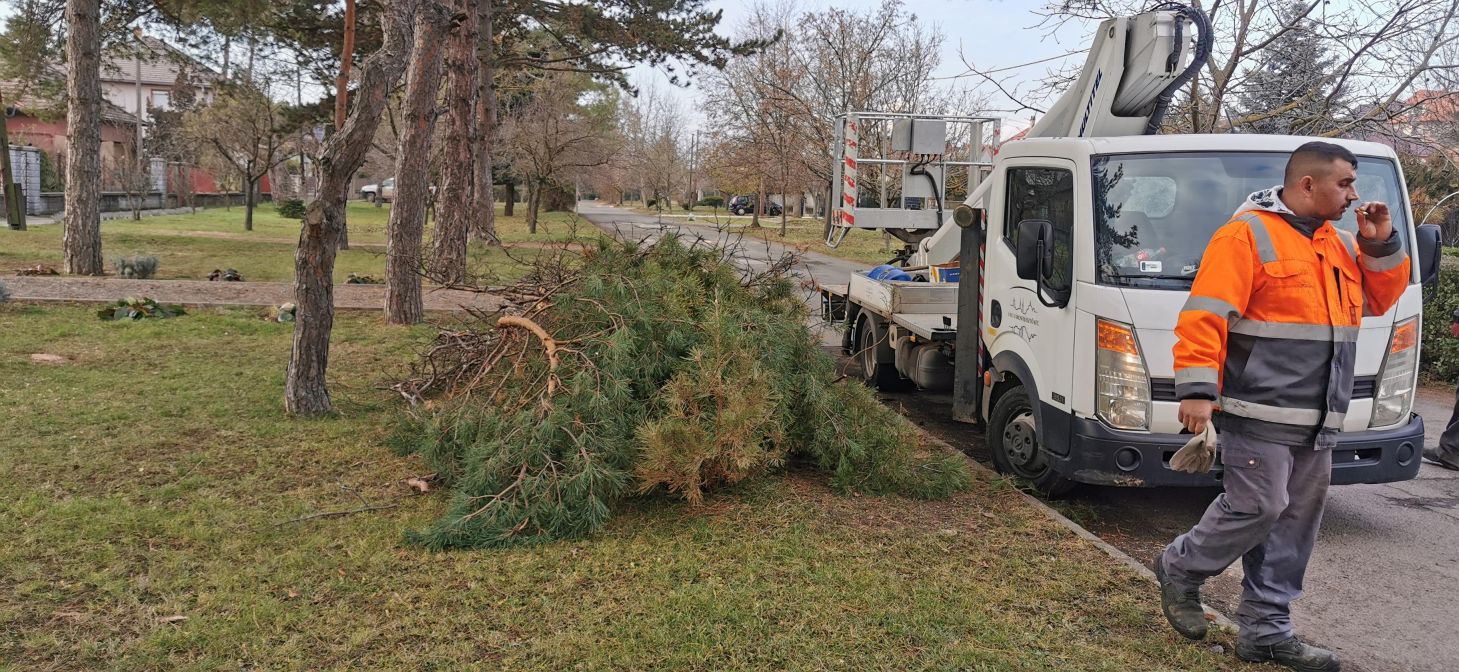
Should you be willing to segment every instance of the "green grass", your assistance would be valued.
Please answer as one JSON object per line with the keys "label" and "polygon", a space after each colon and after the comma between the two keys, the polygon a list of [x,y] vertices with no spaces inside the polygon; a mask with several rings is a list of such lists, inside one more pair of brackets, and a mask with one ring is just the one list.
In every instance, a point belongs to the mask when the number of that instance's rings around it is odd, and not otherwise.
{"label": "green grass", "polygon": [[[399,400],[380,387],[401,372],[430,335],[427,328],[387,327],[374,315],[347,313],[337,316],[330,384],[342,415],[325,420],[290,420],[281,413],[281,394],[291,329],[248,310],[203,309],[179,319],[101,323],[87,306],[0,305],[0,402],[8,422],[0,438],[0,530],[0,668],[31,669],[748,669],[1195,670],[1240,669],[1233,659],[1183,641],[1162,622],[1153,587],[1027,507],[1008,489],[986,483],[946,503],[832,495],[820,477],[806,473],[746,483],[694,509],[662,498],[637,502],[592,539],[509,551],[430,553],[402,544],[403,532],[437,519],[445,505],[438,494],[411,496],[400,481],[423,470],[418,459],[398,457],[382,446]],[[396,508],[279,525],[303,514],[357,508],[363,500]],[[63,354],[70,364],[36,365],[30,353]]]}
{"label": "green grass", "polygon": [[[274,206],[265,203],[254,212],[254,231],[243,230],[243,208],[201,210],[193,214],[147,217],[139,221],[111,220],[102,223],[103,257],[110,272],[113,256],[148,254],[159,257],[158,279],[206,279],[211,270],[234,267],[249,281],[291,281],[300,221],[279,217]],[[470,248],[470,262],[478,272],[492,271],[509,280],[523,271],[515,260],[533,260],[539,251],[533,245],[597,236],[597,229],[567,213],[542,213],[538,234],[529,234],[520,209],[514,217],[498,216],[498,232],[510,253],[473,242]],[[351,249],[339,253],[336,263],[335,281],[342,281],[351,273],[381,277],[385,267],[384,246],[390,207],[378,208],[356,201],[347,209]],[[43,264],[60,268],[62,248],[62,225],[36,226],[25,232],[0,230],[0,273],[7,275],[19,268]],[[431,233],[427,229],[424,243],[428,247]]]}

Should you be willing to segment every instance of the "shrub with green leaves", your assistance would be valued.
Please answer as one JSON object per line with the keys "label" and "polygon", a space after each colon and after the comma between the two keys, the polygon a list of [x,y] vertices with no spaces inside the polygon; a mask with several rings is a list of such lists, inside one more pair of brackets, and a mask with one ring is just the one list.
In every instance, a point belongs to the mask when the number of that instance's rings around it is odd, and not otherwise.
{"label": "shrub with green leaves", "polygon": [[99,310],[98,317],[103,320],[139,320],[147,318],[167,318],[185,315],[185,311],[181,305],[168,305],[160,304],[153,299],[146,297],[126,297]]}
{"label": "shrub with green leaves", "polygon": [[306,204],[301,199],[286,199],[280,201],[277,207],[278,213],[281,217],[292,219],[303,219],[306,213]]}
{"label": "shrub with green leaves", "polygon": [[131,279],[148,279],[154,276],[158,268],[159,264],[157,257],[149,255],[136,255],[129,257],[113,257],[113,266],[117,274],[121,277]]}
{"label": "shrub with green leaves", "polygon": [[834,362],[805,325],[806,307],[784,264],[758,276],[744,277],[720,249],[686,246],[670,236],[647,248],[604,242],[570,267],[541,264],[515,294],[545,296],[551,304],[522,316],[442,333],[413,378],[397,387],[408,396],[430,400],[430,413],[402,425],[393,440],[400,450],[419,452],[451,488],[449,508],[439,521],[409,536],[429,548],[505,546],[581,536],[599,528],[626,498],[665,492],[695,503],[717,487],[770,473],[793,461],[813,465],[829,473],[834,487],[843,492],[896,493],[918,497],[943,497],[968,486],[971,474],[964,457],[923,445],[912,425],[879,403],[870,389],[837,376]]}
{"label": "shrub with green leaves", "polygon": [[699,206],[716,208],[723,207],[724,203],[723,197],[717,196],[712,196],[701,199],[698,203]]}
{"label": "shrub with green leaves", "polygon": [[1422,343],[1420,370],[1425,377],[1436,382],[1451,383],[1459,378],[1459,341],[1451,333],[1452,313],[1459,305],[1459,270],[1441,267],[1440,278],[1437,290],[1427,297],[1424,306],[1424,317],[1422,321]]}

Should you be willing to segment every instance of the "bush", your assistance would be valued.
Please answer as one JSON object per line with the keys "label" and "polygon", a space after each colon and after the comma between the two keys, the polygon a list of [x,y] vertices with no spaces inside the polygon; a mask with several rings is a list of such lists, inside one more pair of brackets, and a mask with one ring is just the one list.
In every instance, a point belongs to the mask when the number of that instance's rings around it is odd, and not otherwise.
{"label": "bush", "polygon": [[0,303],[8,302],[11,296],[7,286],[2,282],[0,282]]}
{"label": "bush", "polygon": [[419,376],[396,387],[417,401],[432,393],[431,413],[399,429],[391,443],[404,452],[419,452],[453,491],[445,516],[409,538],[431,548],[514,545],[580,536],[598,529],[627,498],[648,493],[667,493],[695,503],[715,488],[766,474],[796,460],[825,470],[838,491],[941,497],[968,486],[971,475],[963,456],[921,447],[915,427],[879,403],[870,388],[838,378],[834,362],[805,325],[806,309],[785,263],[745,281],[720,249],[683,246],[672,235],[647,248],[603,242],[574,265],[540,265],[519,289],[527,297],[553,287],[551,306],[526,315],[501,318],[499,325],[443,331],[418,369]]}
{"label": "bush", "polygon": [[98,317],[103,320],[140,320],[146,318],[156,318],[160,319],[184,315],[185,311],[180,305],[163,305],[150,298],[143,297],[139,298],[127,297],[99,310]]}
{"label": "bush", "polygon": [[1459,269],[1446,268],[1449,264],[1441,264],[1440,278],[1437,289],[1425,300],[1420,368],[1424,376],[1432,381],[1450,383],[1459,378],[1459,339],[1454,338],[1451,332],[1452,313],[1459,305]]}
{"label": "bush", "polygon": [[351,273],[347,275],[346,284],[382,284],[383,281],[373,276]]}
{"label": "bush", "polygon": [[131,257],[117,257],[113,259],[113,265],[118,275],[124,278],[133,279],[148,279],[154,276],[159,264],[157,257],[149,255],[135,255]]}
{"label": "bush", "polygon": [[722,196],[711,196],[710,197],[706,197],[698,202],[698,206],[717,208],[723,207],[725,202]]}
{"label": "bush", "polygon": [[304,217],[307,209],[304,201],[297,199],[285,199],[280,202],[277,207],[278,213],[281,217],[298,220]]}

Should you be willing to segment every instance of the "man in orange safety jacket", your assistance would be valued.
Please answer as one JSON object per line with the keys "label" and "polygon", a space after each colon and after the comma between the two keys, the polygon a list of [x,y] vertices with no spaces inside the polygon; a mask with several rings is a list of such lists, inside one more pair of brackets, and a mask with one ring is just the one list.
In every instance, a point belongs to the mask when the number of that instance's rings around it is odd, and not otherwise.
{"label": "man in orange safety jacket", "polygon": [[1200,585],[1241,557],[1245,571],[1236,653],[1242,660],[1275,662],[1297,670],[1339,670],[1337,655],[1301,642],[1291,634],[1290,602],[1298,597],[1320,522],[1331,474],[1331,449],[1349,408],[1359,330],[1363,315],[1381,315],[1395,304],[1411,280],[1410,262],[1384,203],[1370,202],[1357,207],[1358,237],[1333,226],[1356,200],[1357,157],[1339,145],[1312,141],[1299,147],[1289,159],[1282,185],[1254,193],[1211,239],[1176,327],[1175,370],[1181,421],[1189,431],[1200,434],[1213,419],[1219,432],[1224,488],[1194,528],[1173,541],[1155,561],[1165,615],[1178,632],[1195,640],[1207,634],[1199,593]]}

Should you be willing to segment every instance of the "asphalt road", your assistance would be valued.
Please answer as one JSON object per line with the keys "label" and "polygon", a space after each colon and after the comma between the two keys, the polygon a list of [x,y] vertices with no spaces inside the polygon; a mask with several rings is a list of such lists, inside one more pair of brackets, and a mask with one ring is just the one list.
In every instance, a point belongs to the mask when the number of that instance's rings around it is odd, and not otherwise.
{"label": "asphalt road", "polygon": [[[1341,652],[1347,669],[1374,672],[1449,672],[1459,669],[1459,641],[1450,630],[1459,620],[1459,473],[1425,463],[1415,480],[1395,484],[1334,486],[1329,493],[1325,518],[1306,579],[1305,594],[1292,608],[1298,635]],[[1123,551],[1147,563],[1161,547],[1194,524],[1220,489],[1140,489],[1082,486],[1069,495],[1049,503]],[[786,251],[778,245],[749,241],[680,219],[663,220],[585,203],[580,211],[601,227],[626,237],[655,239],[669,231],[734,247],[735,262],[747,270],[761,270]],[[884,401],[931,432],[983,462],[991,462],[980,431],[949,420],[950,396],[915,392],[883,395]],[[1424,388],[1414,408],[1426,420],[1428,445],[1434,445],[1454,405],[1452,389]],[[866,265],[807,252],[796,272],[803,277],[841,285],[847,274]],[[1231,615],[1240,592],[1241,570],[1239,562],[1207,586],[1207,600]],[[829,347],[840,343],[837,332],[823,329],[823,340]]]}

